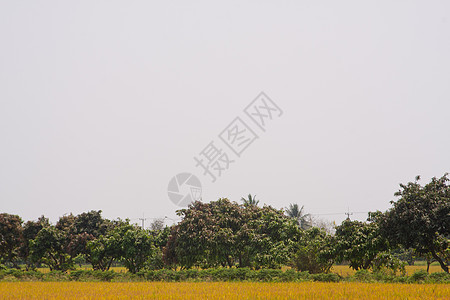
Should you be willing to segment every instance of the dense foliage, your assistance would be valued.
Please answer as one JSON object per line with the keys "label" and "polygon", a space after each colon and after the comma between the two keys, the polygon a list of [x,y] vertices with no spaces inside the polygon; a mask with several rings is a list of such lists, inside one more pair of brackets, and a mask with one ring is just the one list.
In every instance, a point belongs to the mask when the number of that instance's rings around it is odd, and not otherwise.
{"label": "dense foliage", "polygon": [[344,263],[356,270],[371,270],[375,271],[390,270],[391,274],[403,269],[406,260],[411,264],[415,257],[420,257],[428,262],[437,261],[445,272],[449,272],[450,251],[449,247],[450,231],[450,189],[447,174],[440,178],[434,178],[423,187],[416,181],[401,186],[401,190],[395,194],[400,199],[392,202],[393,207],[385,212],[370,213],[367,222],[347,220],[335,228],[335,234],[315,227],[308,215],[304,213],[303,208],[292,203],[286,212],[265,205],[261,208],[253,195],[242,199],[243,205],[224,199],[204,203],[197,200],[187,208],[177,211],[182,220],[171,227],[164,227],[161,219],[151,225],[151,231],[132,224],[127,220],[107,220],[101,216],[101,211],[92,211],[76,215],[63,215],[54,226],[43,216],[35,221],[23,222],[19,216],[5,213],[0,214],[0,268],[24,268],[31,271],[42,264],[54,271],[66,271],[75,268],[75,264],[90,263],[95,271],[108,271],[114,263],[120,263],[132,273],[138,273],[144,270],[173,269],[191,270],[200,268],[277,269],[289,265],[300,271],[306,271],[312,274],[329,272],[333,263]]}
{"label": "dense foliage", "polygon": [[377,217],[382,235],[388,239],[392,245],[400,245],[406,248],[413,248],[416,253],[423,255],[431,255],[441,266],[445,272],[449,273],[450,253],[449,243],[450,237],[450,187],[448,183],[449,180],[446,173],[442,178],[432,178],[431,182],[422,187],[418,182],[421,177],[417,177],[415,182],[410,182],[405,185],[401,184],[401,190],[394,194],[401,198],[397,201],[392,201],[393,208],[383,214],[378,214]]}
{"label": "dense foliage", "polygon": [[235,266],[256,268],[265,267],[278,267],[288,262],[290,250],[298,237],[299,229],[295,222],[280,211],[268,206],[261,208],[254,205],[239,205],[226,199],[221,199],[208,203],[195,202],[186,209],[180,210],[178,214],[184,218],[173,230],[170,238],[170,251],[165,252],[165,261],[177,261],[182,268],[190,268],[194,266],[207,267],[226,266],[231,267]]}

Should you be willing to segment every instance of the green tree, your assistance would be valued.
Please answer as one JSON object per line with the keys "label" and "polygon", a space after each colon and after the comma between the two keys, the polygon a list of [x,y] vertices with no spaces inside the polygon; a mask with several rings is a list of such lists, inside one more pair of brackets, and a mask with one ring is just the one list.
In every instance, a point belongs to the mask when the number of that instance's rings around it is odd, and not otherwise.
{"label": "green tree", "polygon": [[31,258],[30,241],[34,240],[41,229],[45,227],[50,226],[49,219],[42,216],[35,221],[27,221],[23,226],[23,239],[21,247],[19,252],[20,254],[20,258],[25,262],[26,266],[26,270],[34,269],[36,267],[36,263]]}
{"label": "green tree", "polygon": [[[164,227],[163,219],[158,219],[150,225],[151,228],[150,233],[153,239],[153,243],[155,247],[155,251],[150,257],[145,267],[148,269],[155,270],[164,268],[164,264],[163,255],[164,249],[168,242],[169,237],[171,232],[171,228],[167,226]],[[155,222],[161,220],[163,222]]]}
{"label": "green tree", "polygon": [[290,262],[291,265],[299,271],[307,271],[312,274],[317,273],[328,273],[333,265],[334,259],[334,254],[333,250],[334,238],[323,230],[314,227],[310,229],[300,232],[300,237],[294,248],[294,253]]}
{"label": "green tree", "polygon": [[336,261],[340,263],[347,260],[350,264],[350,267],[356,270],[363,269],[367,269],[371,268],[377,255],[388,250],[388,242],[379,234],[378,226],[375,222],[365,223],[367,222],[353,221],[347,219],[340,225],[336,227],[335,242],[335,249]]}
{"label": "green tree", "polygon": [[154,254],[155,250],[153,243],[152,237],[147,230],[145,230],[139,227],[135,227],[126,231],[121,240],[121,246],[122,258],[125,266],[131,273],[135,273],[139,271],[144,268],[150,257]]}
{"label": "green tree", "polygon": [[13,267],[18,268],[17,259],[19,255],[19,250],[22,243],[22,219],[18,216],[5,213],[1,213],[0,216],[0,263],[11,264]]}
{"label": "green tree", "polygon": [[177,257],[176,248],[177,243],[178,245],[177,237],[179,236],[178,231],[178,226],[175,225],[170,227],[170,233],[167,239],[167,241],[165,245],[162,250],[162,260],[166,268],[175,269],[176,269],[179,264]]}
{"label": "green tree", "polygon": [[41,262],[47,265],[52,270],[66,271],[73,268],[73,261],[70,255],[65,251],[65,247],[67,240],[67,233],[64,231],[50,225],[42,228],[37,235],[35,239],[30,241],[31,257],[33,262]]}
{"label": "green tree", "polygon": [[104,235],[111,226],[111,222],[107,219],[103,219],[101,215],[101,210],[95,211],[84,212],[76,216],[70,215],[61,217],[56,225],[57,228],[66,232],[67,234],[67,242],[65,246],[67,253],[74,257],[87,254],[87,244],[88,242],[96,239],[102,235]]}
{"label": "green tree", "polygon": [[292,245],[298,231],[298,228],[293,220],[286,217],[283,212],[266,206],[260,208],[254,205],[240,205],[227,199],[220,199],[209,203],[195,202],[186,209],[179,210],[178,214],[184,218],[178,225],[173,228],[164,252],[164,261],[169,264],[178,263],[184,268],[189,268],[195,266],[209,267],[222,266],[232,267],[237,263],[239,267],[278,267],[289,259],[289,250]]}
{"label": "green tree", "polygon": [[136,226],[131,225],[128,220],[119,220],[114,222],[112,229],[105,234],[96,239],[92,240],[87,243],[87,247],[88,251],[86,257],[91,263],[96,270],[108,270],[113,261],[121,259],[126,267],[131,273],[135,273],[144,268],[148,261],[155,251],[152,236],[148,231]]}
{"label": "green tree", "polygon": [[253,206],[244,207],[242,219],[242,225],[237,233],[237,243],[239,266],[257,268],[279,268],[288,262],[294,245],[298,238],[299,228],[294,220],[285,216],[283,210],[278,210],[269,206],[265,206],[261,208]]}
{"label": "green tree", "polygon": [[73,234],[79,234],[86,233],[94,237],[94,238],[98,238],[100,235],[104,235],[110,227],[110,220],[104,219],[101,215],[102,211],[100,210],[96,211],[92,210],[92,211],[82,213],[76,216],[74,222],[74,227]]}
{"label": "green tree", "polygon": [[259,200],[256,200],[256,195],[252,196],[250,193],[247,197],[247,198],[242,197],[241,200],[243,202],[244,206],[257,206],[259,204]]}
{"label": "green tree", "polygon": [[184,209],[177,211],[178,216],[182,216],[183,220],[172,230],[172,238],[169,236],[170,250],[175,251],[171,253],[166,251],[171,256],[165,258],[166,261],[177,262],[184,268],[189,268],[195,266],[214,267],[219,265],[226,266],[230,266],[234,265],[233,258],[237,252],[235,236],[241,225],[242,215],[242,207],[237,204],[226,199],[220,199],[209,203],[204,203],[197,201],[190,205],[188,209]]}
{"label": "green tree", "polygon": [[105,271],[109,270],[113,262],[118,260],[122,257],[121,244],[121,240],[122,236],[131,225],[120,220],[113,222],[113,227],[103,235],[101,235],[97,238],[88,241],[86,245],[86,253],[85,257],[87,262],[91,263],[94,270],[98,270]]}
{"label": "green tree", "polygon": [[287,216],[296,220],[298,224],[302,229],[306,230],[312,227],[312,225],[310,221],[311,215],[309,214],[305,214],[304,209],[304,205],[300,208],[298,204],[290,204],[288,208],[286,208],[286,212]]}
{"label": "green tree", "polygon": [[150,228],[151,230],[157,232],[155,231],[160,231],[164,229],[164,218],[156,218],[158,219],[154,219],[152,223],[150,224]]}
{"label": "green tree", "polygon": [[450,187],[448,183],[447,173],[442,178],[432,178],[431,182],[422,187],[418,182],[421,178],[417,176],[415,182],[410,182],[406,185],[400,184],[401,189],[394,195],[400,198],[396,201],[391,201],[393,207],[383,214],[378,213],[377,218],[380,227],[380,231],[383,236],[389,240],[392,245],[400,245],[406,248],[413,248],[417,254],[425,256],[429,255],[438,262],[443,270],[448,273],[449,272],[450,252],[449,246],[450,232]]}

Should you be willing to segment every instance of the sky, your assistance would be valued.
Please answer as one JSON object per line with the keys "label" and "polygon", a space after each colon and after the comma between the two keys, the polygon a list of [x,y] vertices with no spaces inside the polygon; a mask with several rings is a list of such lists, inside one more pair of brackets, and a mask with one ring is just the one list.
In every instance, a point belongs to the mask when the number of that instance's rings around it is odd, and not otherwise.
{"label": "sky", "polygon": [[[352,219],[366,220],[368,211],[388,210],[400,183],[406,183],[421,175],[423,184],[450,171],[450,1],[10,1],[0,0],[0,212],[17,214],[27,221],[45,215],[54,223],[64,214],[100,210],[107,219],[128,218],[134,222],[165,217],[168,224],[178,221],[175,211],[185,206],[172,202],[168,193],[169,182],[178,174],[187,173],[201,182],[201,200],[207,202],[223,197],[239,202],[241,197],[251,194],[263,203],[280,209],[296,202],[317,218],[341,223],[349,210]],[[222,166],[221,174],[207,158],[216,149],[216,166]],[[190,186],[179,181],[181,195],[190,194]],[[245,149],[238,155],[231,150],[235,145]],[[260,116],[244,112],[257,107]],[[206,167],[202,168],[194,158],[202,160]],[[260,92],[267,106],[261,105]],[[265,120],[263,129],[256,123]]]}

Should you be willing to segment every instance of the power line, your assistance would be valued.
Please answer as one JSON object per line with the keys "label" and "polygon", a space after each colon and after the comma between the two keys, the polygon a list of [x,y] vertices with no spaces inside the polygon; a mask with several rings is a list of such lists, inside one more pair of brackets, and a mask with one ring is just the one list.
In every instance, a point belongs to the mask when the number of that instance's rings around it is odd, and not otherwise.
{"label": "power line", "polygon": [[[370,213],[368,211],[358,212],[351,212],[349,209],[345,212],[323,213],[311,213],[308,215],[313,216],[322,216],[341,215],[346,215],[349,220],[350,216],[351,215],[362,214],[366,214]],[[144,213],[142,218],[134,218],[129,220],[138,220],[142,221],[142,228],[144,228],[146,219],[147,220],[161,220],[159,219],[167,220],[165,219],[170,220],[174,222],[182,220],[182,218],[170,218],[166,216],[164,217],[144,217]]]}
{"label": "power line", "polygon": [[[348,213],[346,212],[341,212],[337,213],[327,213],[313,214],[309,214],[314,216],[331,215],[345,215]],[[370,212],[351,212],[351,214],[365,214]]]}
{"label": "power line", "polygon": [[350,220],[350,215],[353,215],[353,213],[350,213],[349,207],[348,210],[345,214],[347,215],[347,220]]}

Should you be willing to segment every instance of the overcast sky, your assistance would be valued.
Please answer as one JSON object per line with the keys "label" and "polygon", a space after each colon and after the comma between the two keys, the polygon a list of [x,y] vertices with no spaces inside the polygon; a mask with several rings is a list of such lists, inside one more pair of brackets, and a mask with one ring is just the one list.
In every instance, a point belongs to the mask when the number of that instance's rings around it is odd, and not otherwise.
{"label": "overcast sky", "polygon": [[[129,218],[134,221],[143,216],[177,218],[175,210],[181,208],[169,200],[167,191],[170,178],[185,171],[194,174],[202,182],[204,202],[226,197],[235,201],[250,193],[262,202],[280,209],[297,202],[308,212],[329,220],[343,221],[347,209],[356,213],[351,218],[365,220],[368,211],[387,210],[399,186],[422,174],[423,183],[450,170],[450,1],[81,1],[0,1],[0,212],[18,214],[25,220],[35,219],[43,214],[55,222],[61,215],[101,209],[106,218]],[[259,137],[238,157],[218,137],[237,116]],[[194,161],[211,141],[234,161],[214,183]],[[243,111],[263,91],[284,113],[274,115],[263,132]]]}

